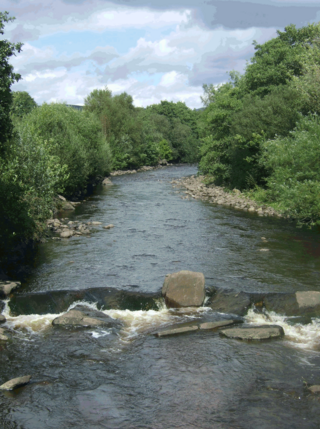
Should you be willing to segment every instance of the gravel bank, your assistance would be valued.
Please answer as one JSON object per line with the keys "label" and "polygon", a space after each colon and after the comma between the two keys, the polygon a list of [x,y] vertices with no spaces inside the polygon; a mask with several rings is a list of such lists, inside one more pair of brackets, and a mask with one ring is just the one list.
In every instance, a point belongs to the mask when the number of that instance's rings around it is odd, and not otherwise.
{"label": "gravel bank", "polygon": [[203,182],[205,176],[193,176],[171,181],[174,188],[183,188],[187,189],[184,191],[186,199],[190,198],[199,199],[220,205],[228,206],[245,211],[258,214],[260,216],[267,216],[284,217],[274,209],[265,205],[258,204],[256,201],[251,200],[243,195],[239,190],[234,190],[230,192],[227,192],[221,187],[213,185],[205,185]]}

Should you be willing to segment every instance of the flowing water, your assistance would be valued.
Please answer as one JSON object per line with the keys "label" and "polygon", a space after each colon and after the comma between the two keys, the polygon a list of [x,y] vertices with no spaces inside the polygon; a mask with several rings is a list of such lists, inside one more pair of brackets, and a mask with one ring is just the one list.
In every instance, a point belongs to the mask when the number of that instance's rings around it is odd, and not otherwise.
{"label": "flowing water", "polygon": [[[97,226],[90,237],[83,236],[59,241],[51,240],[39,246],[34,264],[23,278],[23,287],[4,308],[11,341],[0,345],[0,384],[12,378],[28,374],[33,376],[30,384],[13,392],[0,393],[0,428],[42,428],[148,428],[152,429],[189,428],[245,429],[250,428],[320,428],[320,398],[308,391],[305,384],[320,384],[320,319],[314,319],[305,324],[296,323],[295,319],[276,314],[262,315],[249,310],[245,321],[250,324],[273,323],[282,325],[286,334],[285,339],[258,343],[237,341],[220,337],[218,333],[199,331],[191,334],[159,338],[152,335],[158,328],[195,320],[219,320],[231,316],[215,313],[206,306],[199,309],[167,310],[160,295],[161,287],[166,274],[184,269],[203,272],[208,286],[251,292],[291,292],[301,290],[320,290],[320,252],[319,235],[316,231],[302,230],[282,219],[262,217],[196,200],[183,199],[179,190],[172,187],[171,180],[197,173],[194,166],[180,166],[113,178],[114,186],[105,189],[101,187],[69,216],[70,220],[86,222],[93,220],[116,226],[109,231]],[[109,329],[64,330],[51,327],[52,320],[80,302],[123,321],[124,325],[118,335]],[[269,252],[260,252],[267,247]]]}

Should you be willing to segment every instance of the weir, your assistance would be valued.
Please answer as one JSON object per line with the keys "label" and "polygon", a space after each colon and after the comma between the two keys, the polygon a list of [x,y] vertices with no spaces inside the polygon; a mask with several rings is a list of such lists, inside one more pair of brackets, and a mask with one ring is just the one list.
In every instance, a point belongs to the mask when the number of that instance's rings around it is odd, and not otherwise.
{"label": "weir", "polygon": [[[2,312],[7,318],[4,328],[9,341],[0,343],[0,379],[4,381],[28,374],[33,375],[30,383],[12,392],[0,392],[0,427],[33,429],[37,427],[115,428],[180,428],[222,429],[263,428],[316,428],[320,420],[319,397],[307,388],[312,384],[320,384],[320,320],[316,301],[320,290],[319,236],[315,231],[300,229],[282,219],[263,217],[243,211],[187,198],[182,189],[172,187],[171,181],[197,173],[194,166],[173,167],[112,178],[114,185],[108,189],[101,187],[71,214],[61,214],[65,221],[100,222],[89,235],[49,241],[39,245],[34,266],[29,268],[20,288],[6,301]],[[202,272],[206,280],[207,296],[202,308],[166,308],[160,292],[165,275],[181,270]],[[70,327],[52,326],[52,320],[79,306],[93,313],[98,310],[117,321],[117,330],[102,326]],[[285,336],[265,341],[244,341],[219,335],[220,330],[227,325],[248,328],[260,325],[282,327]],[[161,335],[171,329],[181,329],[177,334]],[[114,224],[114,229],[104,230],[103,225]],[[259,250],[268,247],[268,253]]]}

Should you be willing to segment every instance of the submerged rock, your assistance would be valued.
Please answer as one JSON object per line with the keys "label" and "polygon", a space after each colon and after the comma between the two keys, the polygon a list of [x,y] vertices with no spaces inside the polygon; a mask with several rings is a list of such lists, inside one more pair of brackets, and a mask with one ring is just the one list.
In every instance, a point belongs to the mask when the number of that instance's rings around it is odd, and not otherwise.
{"label": "submerged rock", "polygon": [[21,386],[25,385],[30,382],[31,377],[30,375],[26,375],[28,376],[19,377],[8,381],[0,386],[0,389],[3,390],[9,390],[9,391]]}
{"label": "submerged rock", "polygon": [[200,328],[196,325],[192,325],[194,326],[186,326],[178,328],[176,328],[160,331],[155,334],[158,337],[174,335],[191,332],[197,331]]}
{"label": "submerged rock", "polygon": [[110,229],[114,228],[114,225],[112,224],[110,224],[102,227],[105,229]]}
{"label": "submerged rock", "polygon": [[220,331],[220,335],[229,338],[243,340],[263,340],[275,338],[279,338],[284,336],[284,331],[282,327],[277,325],[261,325],[263,326],[243,327],[237,327],[224,330]]}
{"label": "submerged rock", "polygon": [[84,327],[89,328],[102,326],[112,328],[120,328],[123,324],[118,320],[113,319],[109,316],[100,311],[88,308],[84,306],[78,305],[73,309],[62,315],[56,318],[52,322],[52,326],[71,327]]}
{"label": "submerged rock", "polygon": [[167,307],[172,308],[200,306],[203,304],[205,296],[205,279],[203,274],[198,272],[184,271],[180,271],[166,276],[165,279],[162,290],[162,295],[164,296]]}
{"label": "submerged rock", "polygon": [[279,293],[269,294],[264,297],[263,301],[265,307],[267,311],[273,311],[279,314],[283,314],[289,316],[307,315],[309,314],[315,317],[320,315],[320,292],[316,291],[300,291],[302,292],[290,293]]}
{"label": "submerged rock", "polygon": [[11,294],[12,292],[20,287],[21,287],[21,283],[19,282],[3,281],[5,282],[0,282],[0,297],[1,299],[5,298]]}
{"label": "submerged rock", "polygon": [[251,300],[250,295],[244,292],[237,292],[230,290],[220,290],[214,294],[210,301],[212,301],[207,305],[215,311],[223,313],[227,313],[236,314],[242,316],[246,314],[251,305]]}
{"label": "submerged rock", "polygon": [[225,326],[231,325],[237,323],[243,323],[243,321],[239,320],[238,321],[232,320],[222,320],[220,321],[210,322],[206,322],[199,325],[200,330],[213,330],[221,328]]}

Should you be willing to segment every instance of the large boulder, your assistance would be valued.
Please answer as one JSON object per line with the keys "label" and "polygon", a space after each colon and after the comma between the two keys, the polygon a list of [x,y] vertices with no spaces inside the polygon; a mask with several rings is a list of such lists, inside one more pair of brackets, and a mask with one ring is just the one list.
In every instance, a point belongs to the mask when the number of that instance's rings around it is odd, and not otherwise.
{"label": "large boulder", "polygon": [[220,335],[229,338],[243,340],[265,340],[275,338],[279,338],[284,336],[284,331],[282,327],[277,325],[263,325],[259,326],[238,327],[227,329],[220,331]]}
{"label": "large boulder", "polygon": [[185,271],[181,271],[166,276],[165,279],[162,290],[162,295],[164,296],[166,305],[170,308],[189,307],[198,307],[203,304],[205,297],[205,279],[203,274],[198,272]]}
{"label": "large boulder", "polygon": [[0,324],[1,324],[6,322],[6,319],[4,315],[0,314]]}
{"label": "large boulder", "polygon": [[251,298],[249,294],[244,292],[236,292],[232,290],[218,290],[212,297],[208,305],[215,311],[223,313],[234,314],[241,316],[244,316],[247,312],[251,305]]}
{"label": "large boulder", "polygon": [[58,326],[68,328],[72,327],[77,328],[94,328],[98,327],[115,328],[121,328],[122,324],[119,320],[114,319],[100,311],[88,308],[84,306],[78,305],[73,309],[62,315],[56,318],[52,322],[52,326]]}

